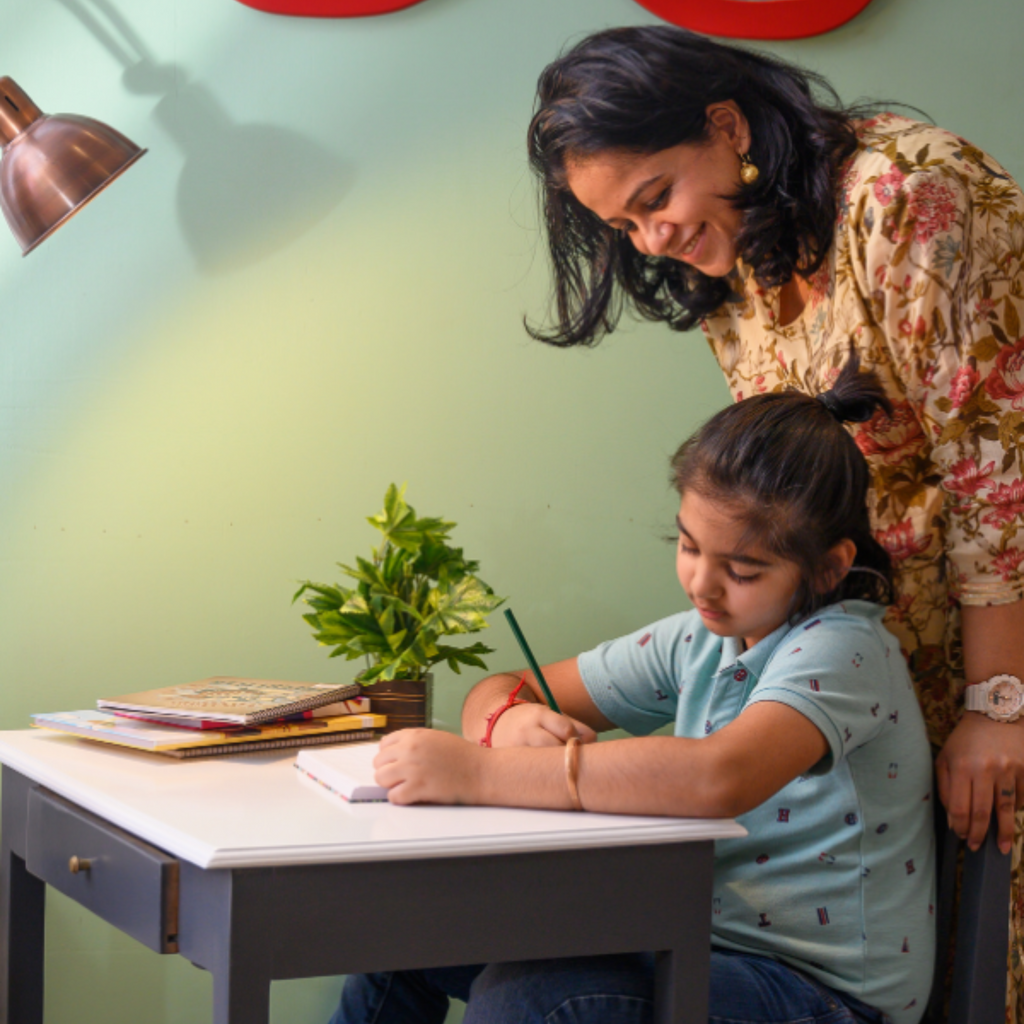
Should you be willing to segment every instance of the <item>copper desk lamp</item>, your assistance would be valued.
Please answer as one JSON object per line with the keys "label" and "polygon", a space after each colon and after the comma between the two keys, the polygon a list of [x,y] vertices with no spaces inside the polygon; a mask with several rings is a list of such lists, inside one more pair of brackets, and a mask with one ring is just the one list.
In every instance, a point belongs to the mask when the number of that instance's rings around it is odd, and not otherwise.
{"label": "copper desk lamp", "polygon": [[0,77],[0,207],[25,256],[146,152],[111,127],[90,118],[67,114],[45,115],[10,77]]}

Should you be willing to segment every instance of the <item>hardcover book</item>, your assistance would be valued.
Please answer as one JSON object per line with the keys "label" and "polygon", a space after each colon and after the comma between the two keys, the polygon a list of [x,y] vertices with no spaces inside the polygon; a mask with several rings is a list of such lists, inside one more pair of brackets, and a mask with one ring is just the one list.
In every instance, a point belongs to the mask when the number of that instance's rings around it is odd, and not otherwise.
{"label": "hardcover book", "polygon": [[361,695],[360,687],[354,683],[345,685],[267,680],[222,676],[190,683],[97,700],[98,709],[110,711],[123,711],[188,719],[255,725]]}
{"label": "hardcover book", "polygon": [[[191,730],[205,730],[246,729],[245,725],[211,720],[141,713],[112,709],[114,716]],[[369,698],[361,696],[273,719],[272,723],[299,721],[307,719],[371,713],[372,709]]]}

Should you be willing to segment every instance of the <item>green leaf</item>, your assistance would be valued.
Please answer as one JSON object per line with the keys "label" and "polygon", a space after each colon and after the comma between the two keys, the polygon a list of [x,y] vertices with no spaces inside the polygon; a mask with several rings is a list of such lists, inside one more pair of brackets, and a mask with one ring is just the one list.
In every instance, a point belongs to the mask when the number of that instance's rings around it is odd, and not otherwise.
{"label": "green leaf", "polygon": [[502,604],[504,599],[497,597],[484,583],[474,576],[466,576],[443,589],[439,588],[434,592],[435,614],[429,621],[432,626],[436,622],[441,632],[451,634],[476,632],[487,627],[486,616]]}

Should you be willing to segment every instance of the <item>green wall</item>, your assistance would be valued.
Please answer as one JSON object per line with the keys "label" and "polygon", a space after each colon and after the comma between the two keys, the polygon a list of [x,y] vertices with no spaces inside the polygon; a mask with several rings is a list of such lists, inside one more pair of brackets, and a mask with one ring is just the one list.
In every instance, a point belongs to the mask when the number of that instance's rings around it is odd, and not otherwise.
{"label": "green wall", "polygon": [[[0,64],[45,110],[83,112],[110,122],[151,151],[123,180],[26,260],[0,231],[0,728],[23,729],[33,711],[90,707],[97,696],[226,673],[322,680],[350,677],[353,667],[326,659],[289,603],[297,578],[323,579],[374,540],[362,517],[376,511],[388,482],[406,482],[417,510],[457,520],[456,539],[482,563],[482,576],[512,603],[542,659],[562,657],[680,606],[671,554],[662,541],[674,513],[665,456],[728,396],[701,338],[633,324],[594,352],[557,352],[527,340],[520,318],[545,312],[546,267],[523,143],[537,73],[567,40],[601,27],[654,20],[632,0],[432,0],[384,18],[324,21],[270,17],[228,0],[3,0]],[[991,151],[1017,176],[1024,174],[1021,39],[1024,8],[1015,0],[876,0],[855,22],[827,36],[774,48],[828,75],[848,100],[864,95],[902,99]],[[210,978],[177,958],[158,958],[55,895],[49,902],[47,1024],[201,1022],[209,1019]],[[340,984],[336,978],[274,985],[273,1020],[314,1024],[326,1020]],[[452,726],[469,680],[440,672],[436,705],[443,725]],[[491,634],[495,667],[521,662],[501,624]]]}

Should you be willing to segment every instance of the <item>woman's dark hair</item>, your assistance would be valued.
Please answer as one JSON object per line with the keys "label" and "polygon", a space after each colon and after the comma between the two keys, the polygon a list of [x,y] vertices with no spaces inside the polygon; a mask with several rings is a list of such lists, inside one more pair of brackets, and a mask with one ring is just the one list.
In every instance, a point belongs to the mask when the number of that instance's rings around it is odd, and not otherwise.
{"label": "woman's dark hair", "polygon": [[[755,395],[718,412],[681,446],[671,460],[672,482],[681,495],[691,491],[726,508],[746,527],[746,537],[777,557],[797,564],[802,579],[792,601],[790,622],[796,622],[828,603],[857,598],[887,604],[892,601],[892,569],[889,555],[871,533],[867,504],[869,473],[867,462],[842,422],[866,422],[879,407],[891,415],[893,409],[875,372],[860,372],[858,355],[852,350],[832,389],[816,398],[792,390]],[[848,537],[858,548],[852,569],[831,589],[823,585],[835,570],[829,563],[829,550]]]}
{"label": "woman's dark hair", "polygon": [[867,113],[867,108],[843,108],[835,91],[822,77],[769,55],[722,44],[672,25],[607,29],[583,40],[546,68],[539,80],[535,111],[528,132],[529,163],[542,184],[543,213],[553,266],[557,325],[550,333],[526,325],[532,337],[560,346],[593,344],[616,327],[626,295],[640,315],[685,331],[721,306],[731,291],[726,278],[711,278],[679,261],[642,255],[624,234],[611,228],[575,199],[567,183],[567,164],[604,152],[619,151],[647,155],[684,143],[704,144],[711,138],[705,109],[711,104],[733,99],[745,115],[751,131],[750,157],[761,173],[754,184],[740,186],[729,199],[744,214],[736,250],[764,287],[784,284],[795,272],[807,277],[820,267],[834,239],[840,166],[858,146],[852,120]]}

